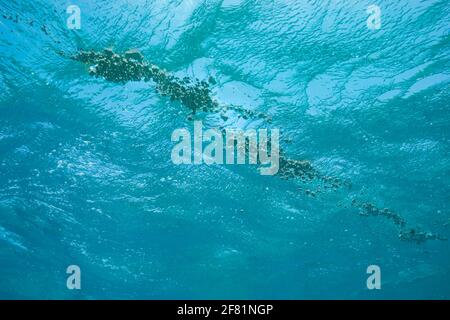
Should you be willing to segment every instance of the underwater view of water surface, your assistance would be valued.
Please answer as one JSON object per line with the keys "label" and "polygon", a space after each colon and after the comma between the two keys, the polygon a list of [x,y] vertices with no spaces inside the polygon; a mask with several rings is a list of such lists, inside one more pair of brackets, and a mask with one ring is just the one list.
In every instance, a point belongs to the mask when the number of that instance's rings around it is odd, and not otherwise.
{"label": "underwater view of water surface", "polygon": [[[450,299],[450,90],[450,2],[446,0],[257,0],[70,0],[0,0],[0,299]],[[206,152],[209,143],[217,142],[231,130],[258,134],[258,151],[265,151],[276,171],[265,175],[261,153],[253,164],[251,142],[231,143],[230,162],[219,161],[229,156],[230,149],[218,143],[208,159]],[[216,135],[198,142],[194,127]],[[237,160],[239,149],[246,157],[244,165]],[[261,149],[264,131],[268,134],[266,147]],[[183,132],[192,138],[193,145],[181,136]],[[177,163],[174,154],[184,155]]]}

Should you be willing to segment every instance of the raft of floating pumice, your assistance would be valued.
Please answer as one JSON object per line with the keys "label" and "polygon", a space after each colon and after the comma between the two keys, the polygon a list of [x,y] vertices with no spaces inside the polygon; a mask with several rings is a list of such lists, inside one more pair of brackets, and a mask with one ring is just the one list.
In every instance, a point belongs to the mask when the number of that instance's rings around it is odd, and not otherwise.
{"label": "raft of floating pumice", "polygon": [[[192,114],[187,118],[191,120],[197,111],[220,113],[224,121],[226,110],[236,111],[243,119],[258,118],[270,122],[271,118],[262,113],[257,113],[238,106],[223,106],[213,99],[209,85],[216,83],[211,76],[208,81],[192,80],[186,77],[181,79],[170,74],[165,70],[153,64],[146,62],[140,52],[136,50],[131,50],[119,55],[110,49],[106,49],[101,52],[81,50],[70,58],[89,65],[89,74],[96,77],[101,77],[108,81],[119,83],[124,83],[130,81],[154,81],[157,91],[163,96],[167,96],[173,101],[179,101],[185,106],[192,110]],[[349,183],[336,178],[323,175],[313,167],[308,160],[297,160],[286,158],[280,149],[280,156],[278,176],[283,179],[297,179],[304,183],[310,182],[314,180],[321,182],[325,189],[337,189],[343,186],[351,187]],[[407,228],[405,218],[387,208],[381,209],[368,202],[363,202],[353,199],[350,204],[353,208],[358,208],[362,216],[381,216],[390,220],[400,228],[399,239],[403,241],[418,243],[423,243],[429,240],[448,240],[442,236],[416,228]],[[316,192],[308,189],[304,192],[309,196],[316,197]]]}
{"label": "raft of floating pumice", "polygon": [[[259,118],[271,123],[271,118],[261,113],[256,113],[239,106],[221,106],[211,97],[210,84],[215,85],[215,80],[211,77],[206,81],[193,81],[187,77],[180,79],[169,74],[164,70],[155,65],[145,62],[142,54],[136,50],[130,50],[121,55],[114,52],[110,49],[104,49],[103,52],[81,50],[70,58],[90,65],[89,74],[96,77],[102,77],[108,81],[122,83],[130,81],[152,81],[157,85],[157,89],[160,94],[182,102],[182,104],[191,109],[193,114],[197,111],[220,113],[222,119],[227,121],[226,111],[231,110],[240,114],[244,119],[253,118]],[[323,175],[314,168],[308,160],[298,160],[286,158],[280,149],[280,159],[278,176],[283,179],[295,179],[305,183],[317,180],[323,183],[325,189],[337,189],[343,186],[351,187],[349,183],[336,178]],[[361,202],[352,198],[350,206],[359,209],[360,215],[365,216],[382,216],[388,219],[401,228],[399,234],[399,239],[403,241],[412,242],[420,244],[430,240],[448,240],[440,235],[424,231],[418,228],[407,228],[405,220],[398,214],[387,208],[381,209],[368,202]],[[17,24],[24,22],[21,17],[2,14],[2,18]],[[317,191],[307,189],[303,191],[307,196],[316,197]],[[42,24],[39,29],[48,36],[52,36],[46,25]],[[34,20],[24,21],[34,28]],[[59,55],[66,57],[65,51],[58,51]],[[194,115],[190,114],[187,119],[192,120]],[[59,40],[52,39],[57,44],[61,44]]]}
{"label": "raft of floating pumice", "polygon": [[210,112],[221,112],[221,117],[226,118],[225,111],[232,110],[238,112],[241,117],[245,119],[257,117],[269,122],[272,120],[263,113],[256,113],[238,106],[221,106],[216,100],[212,99],[209,84],[214,84],[215,80],[211,77],[206,81],[201,81],[196,78],[194,82],[189,77],[179,78],[171,75],[165,70],[153,64],[145,62],[144,58],[140,52],[136,50],[130,50],[121,55],[113,52],[111,49],[106,49],[102,52],[88,51],[79,51],[72,59],[91,65],[89,69],[89,74],[96,77],[101,77],[108,81],[120,83],[124,83],[128,81],[153,81],[156,85],[157,91],[163,96],[167,96],[173,101],[180,101],[182,104],[191,109],[194,115],[197,111]]}
{"label": "raft of floating pumice", "polygon": [[[245,119],[252,117],[257,117],[270,122],[271,118],[262,113],[256,113],[239,106],[222,106],[213,98],[208,84],[216,82],[211,76],[207,82],[198,80],[193,81],[186,77],[181,79],[170,74],[166,71],[153,64],[145,62],[141,53],[135,50],[128,51],[121,55],[113,52],[111,49],[106,49],[102,52],[88,51],[81,50],[70,58],[83,63],[89,65],[89,74],[96,77],[101,77],[108,81],[119,83],[124,83],[130,81],[153,81],[156,85],[157,91],[163,96],[167,96],[173,101],[179,101],[185,106],[192,110],[193,115],[197,111],[218,113],[230,110],[234,110]],[[299,178],[304,182],[319,178],[324,182],[328,182],[330,187],[338,188],[341,182],[337,179],[319,175],[319,172],[314,169],[309,161],[288,159],[281,155],[280,158],[280,168],[278,174],[281,178],[287,179],[292,178]]]}

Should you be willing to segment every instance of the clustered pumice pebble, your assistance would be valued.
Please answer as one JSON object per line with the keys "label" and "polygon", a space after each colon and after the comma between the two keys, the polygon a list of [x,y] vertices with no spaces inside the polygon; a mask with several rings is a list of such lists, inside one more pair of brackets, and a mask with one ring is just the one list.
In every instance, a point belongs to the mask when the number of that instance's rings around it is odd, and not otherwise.
{"label": "clustered pumice pebble", "polygon": [[[193,81],[186,77],[181,79],[171,75],[166,71],[153,64],[147,63],[141,53],[136,50],[131,50],[121,54],[114,53],[112,49],[104,49],[103,52],[81,50],[70,58],[89,65],[89,74],[96,77],[101,77],[108,81],[122,83],[129,81],[153,81],[156,85],[157,91],[163,96],[167,96],[172,100],[177,100],[190,109],[194,115],[197,111],[218,113],[222,111],[221,118],[225,117],[223,112],[227,110],[233,110],[237,112],[245,119],[252,117],[257,117],[271,122],[270,118],[261,113],[255,113],[238,106],[222,106],[213,98],[208,84],[215,84],[215,80],[210,77],[207,82],[198,80]],[[321,182],[324,188],[337,189],[343,186],[351,187],[349,183],[333,177],[325,176],[312,166],[311,161],[290,159],[284,156],[281,150],[278,176],[283,179],[295,179],[305,183],[315,180]],[[419,228],[406,228],[407,223],[403,217],[387,208],[381,209],[370,203],[352,199],[351,206],[358,209],[361,216],[379,216],[387,218],[400,228],[399,239],[403,241],[412,242],[420,244],[429,240],[448,240],[437,234],[423,231]],[[308,189],[304,192],[309,196],[315,197],[317,192]],[[192,115],[188,118],[192,120]]]}

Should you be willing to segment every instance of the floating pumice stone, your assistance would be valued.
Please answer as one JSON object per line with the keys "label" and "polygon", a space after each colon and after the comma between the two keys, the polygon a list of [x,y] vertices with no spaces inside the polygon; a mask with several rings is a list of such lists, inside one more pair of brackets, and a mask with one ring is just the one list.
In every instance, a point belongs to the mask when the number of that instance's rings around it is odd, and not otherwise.
{"label": "floating pumice stone", "polygon": [[105,48],[103,51],[103,54],[107,57],[112,57],[114,54],[113,50],[109,48]]}
{"label": "floating pumice stone", "polygon": [[215,79],[211,76],[208,78],[208,82],[213,85],[215,85],[217,83]]}
{"label": "floating pumice stone", "polygon": [[406,230],[402,230],[399,235],[399,237],[401,241],[414,242],[418,244],[424,243],[428,240],[440,240],[444,241],[447,240],[446,238],[436,234],[434,234],[430,232],[426,232],[416,229],[410,229]]}

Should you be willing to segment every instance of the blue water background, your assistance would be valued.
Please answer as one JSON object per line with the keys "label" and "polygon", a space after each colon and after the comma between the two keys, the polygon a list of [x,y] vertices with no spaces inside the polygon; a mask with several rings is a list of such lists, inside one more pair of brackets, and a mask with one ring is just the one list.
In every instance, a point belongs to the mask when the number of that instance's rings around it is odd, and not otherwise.
{"label": "blue water background", "polygon": [[[450,67],[450,1],[376,0],[382,11],[382,29],[373,31],[366,26],[366,9],[373,1],[240,0],[68,1],[22,1],[0,0],[0,14],[19,16],[19,23],[0,16],[0,298],[88,299],[137,298],[273,298],[306,299],[450,298],[450,247],[448,241],[431,241],[421,245],[398,241],[398,228],[382,217],[361,217],[357,210],[340,205],[355,196],[398,212],[412,225],[450,237]],[[223,104],[238,104],[273,116],[271,127],[282,129],[284,150],[290,158],[307,159],[323,173],[351,181],[353,188],[323,193],[313,199],[297,189],[311,186],[274,177],[261,177],[252,166],[176,166],[170,161],[171,134],[175,128],[192,127],[186,108],[157,94],[153,83],[133,82],[121,85],[90,77],[85,66],[58,55],[58,50],[70,54],[80,48],[101,50],[107,46],[121,52],[133,48],[140,49],[146,59],[178,75],[202,79],[215,76],[214,95]],[[202,115],[206,127],[223,125],[242,128],[267,127],[261,121],[231,117],[225,125],[219,115]],[[366,266],[378,264],[382,271],[382,290],[366,290]],[[81,266],[82,290],[66,289],[66,267],[72,264]],[[81,30],[68,30],[66,8],[71,3],[81,7]]]}

